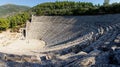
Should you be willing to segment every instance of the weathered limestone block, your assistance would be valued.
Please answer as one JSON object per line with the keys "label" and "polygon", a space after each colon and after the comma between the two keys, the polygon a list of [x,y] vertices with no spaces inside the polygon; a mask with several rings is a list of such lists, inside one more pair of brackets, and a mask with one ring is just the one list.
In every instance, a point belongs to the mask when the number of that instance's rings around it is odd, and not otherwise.
{"label": "weathered limestone block", "polygon": [[27,56],[26,55],[22,56],[22,60],[21,58],[22,62],[32,62],[31,57],[32,56]]}
{"label": "weathered limestone block", "polygon": [[50,53],[46,55],[46,60],[56,59],[56,56],[52,53]]}
{"label": "weathered limestone block", "polygon": [[17,55],[7,54],[6,56],[6,60],[9,61],[21,62],[21,58],[23,57]]}
{"label": "weathered limestone block", "polygon": [[84,57],[86,58],[82,58],[80,61],[79,65],[84,67],[85,66],[90,66],[94,64],[95,64],[95,57]]}
{"label": "weathered limestone block", "polygon": [[41,63],[41,60],[39,56],[31,56],[31,61],[34,63]]}
{"label": "weathered limestone block", "polygon": [[61,56],[59,56],[59,59],[63,59],[64,60],[76,54],[72,52]]}
{"label": "weathered limestone block", "polygon": [[82,51],[76,54],[83,55],[87,55],[87,53]]}
{"label": "weathered limestone block", "polygon": [[115,39],[114,42],[116,43],[120,43],[120,39]]}

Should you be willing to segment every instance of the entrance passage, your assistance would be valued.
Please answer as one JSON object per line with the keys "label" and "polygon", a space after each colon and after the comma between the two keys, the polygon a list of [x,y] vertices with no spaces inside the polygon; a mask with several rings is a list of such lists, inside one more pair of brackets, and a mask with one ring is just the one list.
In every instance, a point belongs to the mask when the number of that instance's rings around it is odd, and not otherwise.
{"label": "entrance passage", "polygon": [[26,30],[24,28],[23,32],[23,36],[26,37]]}

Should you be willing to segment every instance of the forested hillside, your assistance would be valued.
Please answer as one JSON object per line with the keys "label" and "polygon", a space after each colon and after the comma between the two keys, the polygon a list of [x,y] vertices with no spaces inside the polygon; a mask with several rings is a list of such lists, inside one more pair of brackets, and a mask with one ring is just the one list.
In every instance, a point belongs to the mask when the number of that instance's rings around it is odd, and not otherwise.
{"label": "forested hillside", "polygon": [[0,6],[0,18],[1,16],[0,21],[0,32],[5,30],[9,28],[13,31],[18,31],[19,28],[24,26],[26,21],[30,18],[28,17],[30,17],[28,12],[27,11],[30,7],[18,5],[11,4],[8,4]]}
{"label": "forested hillside", "polygon": [[12,31],[18,31],[19,28],[24,26],[26,21],[29,19],[30,15],[26,12],[23,12],[12,16],[6,17],[8,18],[0,18],[0,31],[3,31],[9,28],[11,28]]}
{"label": "forested hillside", "polygon": [[0,6],[0,17],[6,17],[14,14],[20,12],[24,11],[29,9],[31,7],[18,5],[11,4],[7,4],[5,5]]}
{"label": "forested hillside", "polygon": [[98,5],[100,4],[96,5],[91,4],[93,3],[87,2],[76,2],[68,1],[64,1],[60,2],[58,1],[56,2],[49,2],[40,4],[32,8],[31,11],[36,15],[89,15],[104,14],[109,14],[120,13],[120,3],[116,3],[104,5]]}

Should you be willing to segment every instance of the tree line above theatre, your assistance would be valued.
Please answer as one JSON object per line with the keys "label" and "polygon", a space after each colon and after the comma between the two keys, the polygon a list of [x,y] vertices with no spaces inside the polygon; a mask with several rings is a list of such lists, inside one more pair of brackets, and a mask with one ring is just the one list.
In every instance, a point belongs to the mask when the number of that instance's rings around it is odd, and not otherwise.
{"label": "tree line above theatre", "polygon": [[104,5],[98,5],[100,4],[96,5],[92,4],[94,3],[86,2],[77,2],[67,1],[63,1],[61,2],[58,1],[54,2],[49,2],[40,4],[32,8],[31,11],[36,15],[52,15],[50,16],[55,15],[89,15],[104,14],[111,14],[120,13],[120,3],[114,3],[112,4],[104,3]]}

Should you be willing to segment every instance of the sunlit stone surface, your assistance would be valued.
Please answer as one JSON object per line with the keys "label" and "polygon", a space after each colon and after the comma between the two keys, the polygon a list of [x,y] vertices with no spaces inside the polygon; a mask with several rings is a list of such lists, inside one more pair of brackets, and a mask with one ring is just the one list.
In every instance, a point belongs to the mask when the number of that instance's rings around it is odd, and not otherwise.
{"label": "sunlit stone surface", "polygon": [[[9,38],[5,35],[0,35],[0,45],[1,43],[0,50],[0,57],[1,61],[0,62],[0,66],[17,67],[119,67],[120,65],[120,18],[120,14],[115,14],[113,15],[107,15],[87,16],[32,16],[32,20],[31,22],[27,22],[25,30],[26,30],[26,37],[21,37],[22,35],[18,33],[13,37]],[[15,38],[16,39],[11,39],[11,38]],[[10,41],[12,42],[7,42]]]}

